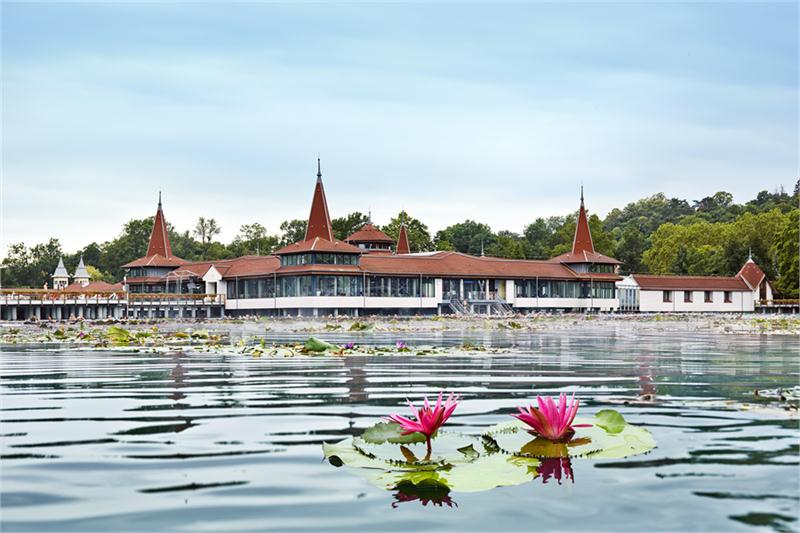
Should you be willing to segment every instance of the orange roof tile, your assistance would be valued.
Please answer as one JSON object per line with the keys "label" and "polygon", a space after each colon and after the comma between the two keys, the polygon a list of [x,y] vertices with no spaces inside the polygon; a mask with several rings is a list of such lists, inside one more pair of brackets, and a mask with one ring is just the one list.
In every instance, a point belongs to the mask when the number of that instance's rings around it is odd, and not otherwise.
{"label": "orange roof tile", "polygon": [[165,257],[161,255],[154,255],[143,257],[130,262],[120,267],[125,269],[129,268],[145,266],[164,267],[178,267],[188,262],[176,256]]}
{"label": "orange roof tile", "polygon": [[346,238],[345,241],[349,243],[384,243],[393,244],[394,240],[372,224],[373,223],[368,223]]}
{"label": "orange roof tile", "polygon": [[396,252],[398,254],[410,254],[410,248],[406,229],[405,224],[401,224],[397,243]]}
{"label": "orange roof tile", "polygon": [[286,246],[274,252],[274,254],[279,255],[308,252],[314,251],[319,252],[344,253],[362,253],[362,250],[357,247],[336,239],[332,241],[316,237],[311,240],[300,241]]}
{"label": "orange roof tile", "polygon": [[737,274],[737,276],[743,280],[751,290],[754,290],[761,285],[766,276],[762,269],[750,258],[746,262]]}

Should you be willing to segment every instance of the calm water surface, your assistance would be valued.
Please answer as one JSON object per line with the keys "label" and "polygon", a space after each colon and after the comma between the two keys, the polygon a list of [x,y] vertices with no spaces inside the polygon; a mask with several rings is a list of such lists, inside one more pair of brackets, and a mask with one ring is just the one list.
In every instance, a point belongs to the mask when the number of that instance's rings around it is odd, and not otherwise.
{"label": "calm water surface", "polygon": [[[452,530],[457,531],[795,531],[798,526],[798,422],[783,416],[733,409],[726,401],[752,402],[754,389],[792,386],[799,381],[797,338],[579,332],[574,333],[443,336],[420,337],[416,342],[450,344],[469,341],[514,347],[508,355],[252,359],[248,357],[199,354],[166,355],[11,348],[2,349],[2,524],[2,531],[398,531]],[[322,460],[321,444],[356,434],[389,412],[397,412],[406,397],[415,398],[444,389],[458,391],[465,399],[448,426],[471,433],[505,420],[514,407],[537,393],[578,392],[586,415],[612,405],[631,422],[649,427],[659,446],[649,454],[621,460],[573,461],[574,480],[540,481],[478,493],[450,493],[454,506],[421,505],[419,501],[397,503],[394,495]],[[618,401],[653,394],[653,404],[625,405]],[[394,342],[391,336],[362,337],[362,342]]]}

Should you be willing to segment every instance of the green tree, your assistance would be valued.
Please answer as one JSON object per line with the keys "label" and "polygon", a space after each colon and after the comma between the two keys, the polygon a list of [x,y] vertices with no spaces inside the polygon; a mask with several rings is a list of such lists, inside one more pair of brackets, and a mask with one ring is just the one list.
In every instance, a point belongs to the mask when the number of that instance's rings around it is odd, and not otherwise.
{"label": "green tree", "polygon": [[350,235],[365,225],[370,220],[367,216],[359,212],[353,212],[344,217],[335,218],[331,221],[332,229],[335,238],[343,241]]}
{"label": "green tree", "polygon": [[293,220],[288,220],[281,223],[280,227],[281,235],[279,241],[279,246],[283,247],[296,242],[301,241],[305,238],[307,223],[305,220],[295,219]]}
{"label": "green tree", "polygon": [[616,247],[614,257],[623,262],[622,271],[625,273],[643,273],[647,271],[642,262],[642,256],[646,247],[646,241],[644,236],[635,226],[629,226],[624,229],[620,240]]}
{"label": "green tree", "polygon": [[774,282],[774,286],[779,296],[786,298],[798,298],[800,294],[798,287],[800,280],[800,209],[794,209],[788,214],[787,219],[780,233],[774,248],[777,259],[778,275]]}
{"label": "green tree", "polygon": [[20,287],[41,288],[46,284],[52,288],[52,275],[63,254],[59,239],[51,238],[45,243],[41,243],[28,248],[22,242],[11,244],[7,254],[2,263],[5,268],[1,271],[3,287]]}
{"label": "green tree", "polygon": [[399,236],[399,229],[402,222],[405,222],[409,245],[412,252],[424,252],[433,250],[433,245],[428,227],[422,221],[410,216],[406,211],[402,211],[395,217],[390,219],[390,223],[380,228],[384,233],[396,241]]}
{"label": "green tree", "polygon": [[229,247],[230,252],[235,256],[248,255],[266,255],[272,253],[278,244],[278,237],[269,235],[265,227],[259,223],[248,224],[242,225],[239,232]]}
{"label": "green tree", "polygon": [[500,231],[497,234],[493,243],[486,247],[485,251],[488,256],[510,259],[527,259],[533,255],[532,247],[528,241],[520,235],[509,231]]}
{"label": "green tree", "polygon": [[464,221],[464,222],[452,225],[438,232],[435,237],[434,242],[437,247],[448,246],[457,251],[474,255],[481,255],[482,250],[492,246],[496,240],[496,236],[492,233],[491,229],[488,225],[469,220]]}

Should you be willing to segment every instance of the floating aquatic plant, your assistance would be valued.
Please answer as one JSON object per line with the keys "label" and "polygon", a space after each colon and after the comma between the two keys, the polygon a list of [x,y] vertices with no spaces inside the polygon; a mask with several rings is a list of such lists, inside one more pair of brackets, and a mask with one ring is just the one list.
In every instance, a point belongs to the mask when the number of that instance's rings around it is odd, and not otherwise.
{"label": "floating aquatic plant", "polygon": [[531,427],[540,437],[553,441],[569,440],[575,431],[574,427],[586,426],[573,424],[579,405],[579,401],[575,399],[574,395],[568,400],[566,394],[561,393],[557,405],[554,398],[537,396],[538,408],[530,405],[526,408],[519,407],[519,414],[513,414],[514,417]]}
{"label": "floating aquatic plant", "polygon": [[414,433],[420,433],[425,436],[428,454],[430,457],[431,449],[431,438],[453,413],[459,402],[459,397],[452,392],[443,403],[443,393],[440,391],[436,404],[432,406],[429,402],[427,397],[424,398],[423,405],[419,410],[407,399],[407,403],[414,414],[415,421],[397,414],[387,416],[387,420],[394,422],[401,427],[403,435],[408,435]]}
{"label": "floating aquatic plant", "polygon": [[[612,410],[601,410],[594,418],[573,420],[572,427],[576,428],[571,438],[558,442],[528,432],[529,426],[518,420],[490,427],[482,435],[469,435],[440,429],[432,433],[429,440],[416,426],[402,425],[394,420],[377,424],[369,428],[361,435],[332,444],[323,443],[323,455],[334,466],[347,468],[375,485],[396,493],[393,507],[402,502],[415,501],[437,505],[449,505],[451,492],[469,492],[489,490],[496,487],[516,485],[539,479],[543,482],[574,480],[574,462],[578,460],[625,457],[648,452],[656,445],[647,429],[628,424],[620,414]],[[424,441],[428,452],[422,459]],[[426,445],[432,440],[433,454]]]}

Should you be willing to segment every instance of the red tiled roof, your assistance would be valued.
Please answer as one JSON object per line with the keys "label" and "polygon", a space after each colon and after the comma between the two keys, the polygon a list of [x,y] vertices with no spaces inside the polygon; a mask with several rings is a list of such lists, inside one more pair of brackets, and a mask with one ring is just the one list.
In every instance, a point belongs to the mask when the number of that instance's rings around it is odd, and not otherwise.
{"label": "red tiled roof", "polygon": [[172,252],[165,220],[163,213],[160,195],[159,192],[159,201],[153,227],[150,238],[146,256],[160,255],[166,257],[172,257]]}
{"label": "red tiled roof", "polygon": [[660,290],[715,290],[748,291],[750,290],[741,278],[735,277],[693,276],[679,276],[649,275],[633,274],[634,279],[641,289]]}
{"label": "red tiled roof", "polygon": [[102,281],[91,281],[85,285],[78,283],[71,284],[63,289],[63,292],[75,293],[122,292],[123,290],[123,283],[118,283],[112,284]]}
{"label": "red tiled roof", "polygon": [[345,265],[323,264],[310,264],[308,265],[300,265],[282,266],[277,271],[278,275],[285,274],[304,274],[323,273],[360,274],[364,271],[357,265]]}
{"label": "red tiled roof", "polygon": [[272,255],[270,256],[246,256],[232,260],[227,266],[227,270],[222,276],[227,279],[238,277],[244,277],[262,275],[269,275],[277,271],[280,266],[280,258]]}
{"label": "red tiled roof", "polygon": [[344,242],[353,243],[384,243],[393,244],[394,240],[376,227],[372,223],[368,223],[346,238]]}
{"label": "red tiled roof", "polygon": [[125,269],[129,268],[145,266],[164,267],[177,267],[183,265],[188,262],[176,256],[165,257],[157,254],[155,255],[147,256],[137,259],[126,264],[121,267]]}
{"label": "red tiled roof", "polygon": [[573,243],[572,252],[573,255],[577,255],[583,252],[590,254],[594,254],[595,252],[592,239],[585,208],[584,206],[583,189],[581,186],[581,201]]}
{"label": "red tiled roof", "polygon": [[362,253],[362,250],[357,247],[336,239],[332,241],[316,237],[311,240],[300,241],[286,246],[274,252],[274,254],[279,255],[308,252],[313,251],[320,252],[343,253]]}
{"label": "red tiled roof", "polygon": [[569,264],[574,263],[586,263],[609,264],[622,264],[622,262],[615,259],[596,252],[589,253],[589,252],[584,251],[578,253],[568,252],[550,259],[549,261]]}
{"label": "red tiled roof", "polygon": [[410,254],[410,248],[406,229],[405,224],[401,224],[397,243],[396,252],[398,254]]}
{"label": "red tiled roof", "polygon": [[750,257],[737,274],[748,286],[752,290],[754,290],[761,285],[762,281],[766,278],[765,274],[757,264]]}
{"label": "red tiled roof", "polygon": [[323,185],[319,157],[318,159],[318,167],[317,180],[315,188],[305,236],[306,241],[317,238],[333,241],[333,236],[328,208]]}
{"label": "red tiled roof", "polygon": [[458,252],[438,252],[433,254],[371,255],[362,256],[360,263],[363,270],[369,273],[382,274],[473,277],[503,278],[514,279],[542,277],[558,279],[577,279],[577,275],[570,269],[561,264],[545,261],[513,260],[490,257],[478,257]]}

